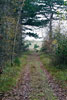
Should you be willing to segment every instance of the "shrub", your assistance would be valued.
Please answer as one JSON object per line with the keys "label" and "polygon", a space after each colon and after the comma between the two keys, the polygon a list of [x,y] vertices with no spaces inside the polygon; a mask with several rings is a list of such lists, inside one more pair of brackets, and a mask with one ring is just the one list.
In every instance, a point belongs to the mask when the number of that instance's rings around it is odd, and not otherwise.
{"label": "shrub", "polygon": [[20,62],[19,58],[15,58],[14,63],[15,65],[20,66]]}
{"label": "shrub", "polygon": [[57,37],[57,46],[55,50],[56,63],[61,65],[62,64],[67,64],[67,37],[64,35],[60,35],[60,37]]}
{"label": "shrub", "polygon": [[41,52],[42,51],[49,54],[52,53],[52,40],[45,40],[42,46]]}

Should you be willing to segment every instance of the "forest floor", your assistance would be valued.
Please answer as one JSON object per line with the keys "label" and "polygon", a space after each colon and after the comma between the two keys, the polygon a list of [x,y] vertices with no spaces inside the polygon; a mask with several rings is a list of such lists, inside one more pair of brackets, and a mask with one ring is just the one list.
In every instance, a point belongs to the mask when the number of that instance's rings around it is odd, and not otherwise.
{"label": "forest floor", "polygon": [[64,90],[63,92],[62,89],[57,85],[59,84],[55,84],[55,83],[51,77],[51,75],[47,72],[45,68],[43,68],[43,65],[41,61],[40,60],[39,56],[35,54],[31,54],[31,56],[30,54],[27,60],[27,64],[25,66],[24,71],[22,71],[18,82],[16,87],[11,90],[13,91],[9,91],[11,92],[6,93],[2,99],[3,100],[67,100],[66,97]]}

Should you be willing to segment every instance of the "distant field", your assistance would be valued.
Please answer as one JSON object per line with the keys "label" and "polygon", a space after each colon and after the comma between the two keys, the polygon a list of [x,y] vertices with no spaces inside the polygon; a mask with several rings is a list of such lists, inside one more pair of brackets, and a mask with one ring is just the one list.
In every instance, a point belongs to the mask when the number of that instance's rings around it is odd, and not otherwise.
{"label": "distant field", "polygon": [[31,44],[29,47],[29,49],[33,50],[34,49],[34,45],[37,44],[39,46],[38,50],[40,50],[42,46],[43,41],[36,41],[32,40],[34,41],[26,41],[26,43],[30,42]]}

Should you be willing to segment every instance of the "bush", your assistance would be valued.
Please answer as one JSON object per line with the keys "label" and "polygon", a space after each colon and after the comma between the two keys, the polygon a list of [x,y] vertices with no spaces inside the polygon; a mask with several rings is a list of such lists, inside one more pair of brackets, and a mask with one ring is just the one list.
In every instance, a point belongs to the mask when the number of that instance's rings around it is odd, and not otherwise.
{"label": "bush", "polygon": [[42,46],[41,51],[42,51],[48,54],[52,53],[52,40],[45,40]]}
{"label": "bush", "polygon": [[19,58],[15,58],[14,63],[15,65],[20,66],[20,62]]}
{"label": "bush", "polygon": [[61,65],[62,64],[67,64],[67,37],[64,35],[60,35],[60,37],[57,37],[57,46],[55,50],[55,53],[56,63]]}

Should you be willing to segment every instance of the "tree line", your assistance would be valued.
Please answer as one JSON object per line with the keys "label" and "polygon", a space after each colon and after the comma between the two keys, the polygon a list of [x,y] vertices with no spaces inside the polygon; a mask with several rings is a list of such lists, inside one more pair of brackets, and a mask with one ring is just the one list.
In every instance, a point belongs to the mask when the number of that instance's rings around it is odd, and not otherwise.
{"label": "tree line", "polygon": [[0,67],[1,69],[3,65],[4,67],[5,62],[10,61],[11,63],[11,65],[13,65],[13,61],[15,58],[16,57],[20,55],[21,55],[21,53],[23,50],[24,44],[24,40],[22,38],[22,34],[21,25],[20,20],[21,22],[21,15],[24,4],[24,1],[26,0],[19,0],[21,1],[15,0],[0,0]]}

